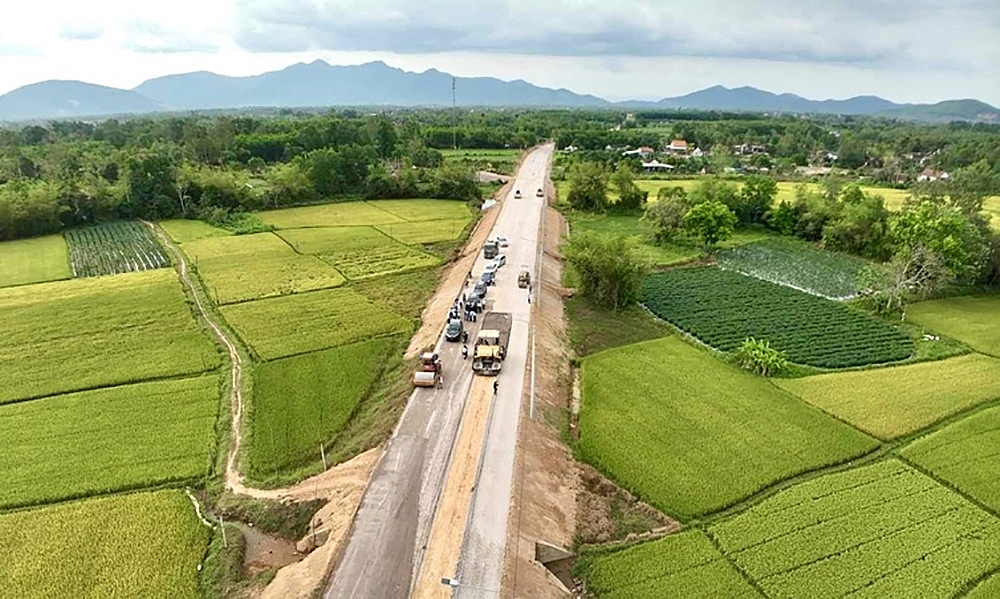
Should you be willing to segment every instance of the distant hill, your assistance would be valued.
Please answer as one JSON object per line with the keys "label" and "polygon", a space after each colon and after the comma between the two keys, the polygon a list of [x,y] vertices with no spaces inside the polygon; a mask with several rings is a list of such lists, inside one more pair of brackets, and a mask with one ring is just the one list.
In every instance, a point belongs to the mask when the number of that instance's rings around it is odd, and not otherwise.
{"label": "distant hill", "polygon": [[0,96],[0,121],[19,121],[58,118],[67,118],[97,115],[149,113],[164,110],[163,105],[135,92],[76,81],[51,80],[27,85]]}
{"label": "distant hill", "polygon": [[[0,96],[0,122],[174,111],[276,107],[378,106],[451,106],[452,75],[432,69],[421,73],[409,72],[378,62],[352,66],[333,66],[318,60],[311,63],[299,63],[280,70],[249,77],[231,77],[203,71],[154,78],[129,91],[72,81],[50,81],[29,85]],[[524,81],[504,81],[494,78],[455,78],[459,106],[609,108],[625,109],[704,110],[805,114],[877,115],[892,118],[937,122],[954,120],[1000,122],[1000,110],[976,100],[954,100],[931,105],[902,105],[874,96],[860,96],[844,100],[810,100],[790,93],[776,94],[751,87],[730,88],[716,86],[685,95],[652,102],[636,101],[613,103],[594,96],[577,94],[569,90],[540,87]]]}
{"label": "distant hill", "polygon": [[[247,77],[230,77],[204,72],[176,75],[152,79],[136,87],[133,91],[173,107],[183,109],[235,108],[257,106],[297,107],[310,106],[450,106],[452,102],[451,85],[453,76],[433,69],[420,73],[407,72],[378,62],[355,66],[333,66],[318,60],[308,64],[299,63],[278,71]],[[506,82],[495,78],[456,78],[458,104],[465,106],[545,106],[590,107],[608,105],[605,101],[595,97],[579,95],[567,90],[555,90],[539,87],[523,81]]]}

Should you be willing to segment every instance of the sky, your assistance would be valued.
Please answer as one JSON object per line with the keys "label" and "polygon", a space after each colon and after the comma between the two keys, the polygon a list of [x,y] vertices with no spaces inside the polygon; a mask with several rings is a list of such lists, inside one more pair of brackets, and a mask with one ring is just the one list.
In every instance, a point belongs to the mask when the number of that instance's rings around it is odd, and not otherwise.
{"label": "sky", "polygon": [[0,26],[0,94],[25,84],[50,79],[73,79],[128,89],[155,76],[201,70],[236,76],[255,74],[321,58],[332,64],[357,64],[377,60],[414,72],[434,68],[462,76],[492,76],[594,94],[611,100],[654,99],[679,95],[718,84],[733,87],[745,85],[817,99],[873,94],[898,102],[934,102],[946,99],[976,98],[1000,107],[1000,0],[474,0],[33,0],[6,7]]}

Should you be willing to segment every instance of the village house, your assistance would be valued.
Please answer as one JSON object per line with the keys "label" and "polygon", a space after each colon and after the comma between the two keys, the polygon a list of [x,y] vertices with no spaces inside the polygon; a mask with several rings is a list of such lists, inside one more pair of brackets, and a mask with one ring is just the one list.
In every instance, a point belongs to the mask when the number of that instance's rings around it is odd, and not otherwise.
{"label": "village house", "polygon": [[749,144],[746,143],[734,146],[733,150],[734,154],[740,156],[759,155],[768,153],[766,146],[755,144]]}
{"label": "village house", "polygon": [[636,156],[640,157],[645,160],[654,154],[654,149],[650,147],[642,147],[632,150],[627,150],[622,153],[622,155],[627,157],[632,156]]}
{"label": "village house", "polygon": [[688,151],[688,143],[684,140],[675,139],[669,144],[665,147],[665,152],[676,155],[686,155]]}
{"label": "village house", "polygon": [[654,159],[653,161],[647,162],[643,162],[642,165],[643,171],[647,173],[670,171],[674,170],[674,165],[666,164]]}
{"label": "village house", "polygon": [[937,170],[930,167],[926,167],[917,178],[917,182],[931,182],[941,180],[948,180],[950,177],[949,173]]}

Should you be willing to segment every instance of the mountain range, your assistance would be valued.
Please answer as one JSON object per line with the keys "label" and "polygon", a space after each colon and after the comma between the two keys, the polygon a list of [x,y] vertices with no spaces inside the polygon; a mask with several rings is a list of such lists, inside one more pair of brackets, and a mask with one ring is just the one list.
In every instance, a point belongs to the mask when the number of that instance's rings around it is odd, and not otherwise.
{"label": "mountain range", "polygon": [[[353,66],[334,66],[320,60],[254,76],[231,77],[203,71],[153,78],[129,91],[75,81],[46,81],[25,86],[0,96],[0,121],[11,122],[201,110],[277,107],[292,108],[350,106],[440,107],[452,105],[452,75],[433,69],[420,73],[409,72],[377,62]],[[565,89],[543,88],[521,80],[511,81],[483,77],[471,78],[454,78],[458,106],[606,108],[675,110],[679,109],[775,113],[865,115],[936,122],[961,121],[1000,122],[1000,110],[977,100],[956,100],[930,104],[897,104],[875,96],[860,96],[844,100],[811,100],[792,94],[776,94],[751,87],[729,88],[718,86],[656,102],[634,101],[613,103],[592,95],[581,95]]]}

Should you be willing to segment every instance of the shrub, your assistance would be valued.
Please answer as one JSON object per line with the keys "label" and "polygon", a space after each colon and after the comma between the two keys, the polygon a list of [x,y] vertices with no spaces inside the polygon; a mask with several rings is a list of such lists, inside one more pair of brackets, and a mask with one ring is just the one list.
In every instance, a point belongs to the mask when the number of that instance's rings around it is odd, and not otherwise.
{"label": "shrub", "polygon": [[737,362],[741,368],[751,371],[762,376],[767,377],[781,371],[787,367],[788,363],[785,353],[772,348],[767,340],[757,340],[750,336],[743,343],[735,355]]}

